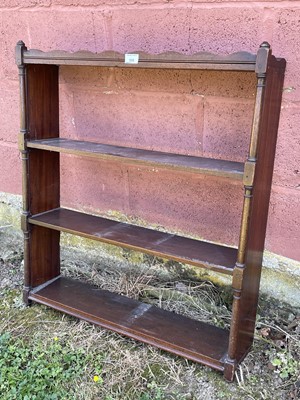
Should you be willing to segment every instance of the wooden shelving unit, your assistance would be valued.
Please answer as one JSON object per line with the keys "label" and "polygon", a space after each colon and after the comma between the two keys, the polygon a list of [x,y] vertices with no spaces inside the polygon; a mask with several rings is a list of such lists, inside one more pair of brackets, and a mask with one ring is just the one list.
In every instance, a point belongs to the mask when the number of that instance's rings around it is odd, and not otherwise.
{"label": "wooden shelving unit", "polygon": [[[276,58],[271,53],[270,46],[264,41],[256,54],[240,52],[225,57],[203,52],[190,56],[173,53],[154,55],[139,53],[139,60],[137,64],[124,63],[124,55],[112,52],[97,54],[86,52],[70,53],[62,51],[45,52],[27,49],[21,40],[16,46],[16,60],[19,70],[21,122],[19,141],[23,167],[23,202],[22,227],[24,234],[24,299],[26,303],[34,301],[86,320],[93,323],[207,365],[223,372],[226,379],[232,382],[237,364],[245,357],[253,340],[263,251],[265,236],[285,66],[285,60]],[[155,68],[233,71],[252,71],[257,76],[257,88],[248,158],[244,163],[146,150],[61,138],[59,134],[58,79],[60,65],[81,65],[104,67]],[[60,207],[60,185],[59,162],[60,153],[72,154],[100,159],[108,159],[171,169],[174,173],[178,170],[242,181],[245,193],[238,249],[201,241],[111,220]],[[232,287],[234,295],[231,326],[229,331],[199,322],[89,285],[60,275],[60,232],[65,232],[209,269],[232,276]]]}

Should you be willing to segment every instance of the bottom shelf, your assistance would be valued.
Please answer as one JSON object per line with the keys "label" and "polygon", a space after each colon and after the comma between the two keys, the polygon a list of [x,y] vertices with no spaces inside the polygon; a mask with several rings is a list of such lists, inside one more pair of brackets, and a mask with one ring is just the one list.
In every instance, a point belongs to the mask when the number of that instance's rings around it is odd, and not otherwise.
{"label": "bottom shelf", "polygon": [[162,349],[198,362],[202,363],[219,370],[224,371],[224,360],[227,352],[229,335],[227,331],[150,305],[104,290],[96,288],[88,284],[64,277],[59,277],[54,280],[33,290],[29,295],[29,299],[56,309],[127,336],[156,346]]}

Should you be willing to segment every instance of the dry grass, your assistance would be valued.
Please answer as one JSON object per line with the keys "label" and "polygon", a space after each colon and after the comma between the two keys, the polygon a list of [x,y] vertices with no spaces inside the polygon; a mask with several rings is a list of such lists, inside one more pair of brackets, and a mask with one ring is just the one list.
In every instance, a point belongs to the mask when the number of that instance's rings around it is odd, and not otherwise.
{"label": "dry grass", "polygon": [[[101,377],[104,381],[96,384],[93,380],[93,365],[87,365],[78,379],[69,383],[76,392],[76,399],[93,400],[122,400],[203,399],[207,400],[224,399],[276,399],[281,400],[298,398],[299,379],[296,367],[291,360],[299,357],[300,341],[300,323],[295,311],[284,305],[262,298],[259,314],[257,334],[253,349],[239,368],[234,384],[225,383],[221,374],[199,365],[84,322],[39,305],[24,307],[20,299],[21,278],[18,251],[6,251],[7,257],[2,263],[2,271],[15,269],[15,290],[7,283],[0,291],[0,332],[10,332],[15,337],[25,338],[28,343],[43,342],[47,350],[47,343],[55,337],[73,349],[82,348],[96,359],[101,359]],[[91,259],[83,252],[69,248],[64,250],[63,257],[63,274],[90,282],[100,287],[174,311],[215,325],[228,327],[230,316],[230,298],[228,290],[218,288],[208,282],[200,282],[192,276],[182,275],[180,264],[167,265],[160,260],[148,258],[143,265],[136,266],[125,260],[121,262],[111,259],[97,258]],[[273,366],[271,362],[279,357],[293,369],[287,378],[281,378],[282,366]],[[8,271],[7,280],[11,277]]]}

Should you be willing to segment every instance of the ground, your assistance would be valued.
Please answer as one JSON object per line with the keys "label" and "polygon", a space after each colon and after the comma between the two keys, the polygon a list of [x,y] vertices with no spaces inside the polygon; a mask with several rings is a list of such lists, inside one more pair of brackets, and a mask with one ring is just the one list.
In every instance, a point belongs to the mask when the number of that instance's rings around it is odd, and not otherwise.
{"label": "ground", "polygon": [[[252,350],[238,369],[234,383],[226,383],[221,374],[208,368],[175,356],[65,315],[40,305],[24,306],[21,299],[22,277],[22,235],[9,227],[4,227],[0,233],[0,398],[4,400],[19,399],[26,400],[65,399],[124,400],[203,399],[207,400],[226,399],[300,399],[299,355],[300,351],[300,312],[272,298],[260,297],[256,335]],[[161,307],[221,326],[229,326],[231,295],[228,288],[219,288],[208,282],[201,281],[178,263],[167,263],[155,258],[144,258],[143,265],[133,265],[131,254],[124,250],[123,259],[99,257],[94,253],[66,246],[62,253],[63,274],[91,282],[98,286],[149,302]]]}

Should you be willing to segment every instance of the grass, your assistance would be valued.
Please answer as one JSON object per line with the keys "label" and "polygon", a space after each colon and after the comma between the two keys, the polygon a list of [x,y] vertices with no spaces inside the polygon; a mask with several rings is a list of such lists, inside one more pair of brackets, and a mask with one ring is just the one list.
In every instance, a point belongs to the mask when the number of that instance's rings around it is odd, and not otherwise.
{"label": "grass", "polygon": [[[4,400],[65,399],[104,400],[161,400],[270,399],[274,400],[297,399],[299,395],[299,385],[300,321],[295,310],[272,299],[262,298],[260,304],[255,342],[252,350],[238,369],[235,382],[231,385],[225,382],[221,374],[210,369],[84,322],[40,305],[24,306],[21,299],[21,254],[14,250],[10,252],[0,266],[2,272],[7,272],[5,284],[0,288],[0,398]],[[174,264],[165,266],[162,260],[148,258],[142,267],[110,259],[89,259],[86,253],[68,247],[63,254],[63,271],[65,275],[91,282],[101,287],[219,326],[228,327],[230,316],[230,291],[216,287],[208,282],[201,282],[192,275],[182,274],[181,265]]]}
{"label": "grass", "polygon": [[69,343],[65,343],[57,337],[51,338],[47,340],[39,340],[32,342],[19,337],[15,338],[8,333],[5,333],[0,336],[0,392],[3,400],[19,399],[50,400],[75,398],[76,394],[76,386],[81,385],[87,387],[90,383],[86,378],[94,373],[93,380],[98,384],[102,384],[101,371],[101,358],[85,351],[83,347],[72,348]]}

